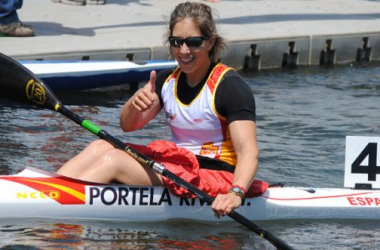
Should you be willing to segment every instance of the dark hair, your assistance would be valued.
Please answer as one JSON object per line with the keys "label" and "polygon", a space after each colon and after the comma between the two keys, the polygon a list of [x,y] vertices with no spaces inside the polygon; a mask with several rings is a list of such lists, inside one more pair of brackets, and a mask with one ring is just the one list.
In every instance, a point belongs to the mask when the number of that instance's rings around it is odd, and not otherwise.
{"label": "dark hair", "polygon": [[[227,47],[225,42],[223,38],[218,34],[216,27],[216,23],[213,17],[212,13],[212,9],[207,5],[202,3],[192,2],[186,2],[178,5],[176,7],[171,14],[169,23],[169,27],[168,31],[164,35],[165,43],[168,44],[168,39],[172,34],[174,26],[180,21],[184,19],[189,18],[198,24],[203,36],[206,36],[210,38],[215,38],[215,42],[213,47],[209,53],[210,59],[214,62],[219,62],[221,52]],[[169,47],[169,54],[170,52],[170,45]]]}

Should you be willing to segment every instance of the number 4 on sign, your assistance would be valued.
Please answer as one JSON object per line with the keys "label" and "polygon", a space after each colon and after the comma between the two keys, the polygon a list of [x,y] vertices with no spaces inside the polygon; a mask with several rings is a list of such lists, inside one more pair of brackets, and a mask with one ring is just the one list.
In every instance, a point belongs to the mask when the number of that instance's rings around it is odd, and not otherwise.
{"label": "number 4 on sign", "polygon": [[377,175],[380,175],[380,165],[377,160],[378,150],[378,144],[380,144],[380,137],[368,137],[346,136],[346,149],[345,172],[345,187],[355,187],[355,184],[371,184],[373,188],[380,188],[380,176],[377,179]]}
{"label": "number 4 on sign", "polygon": [[[364,149],[352,164],[351,173],[367,174],[368,176],[368,181],[376,181],[376,176],[380,171],[380,165],[379,167],[376,165],[377,161],[377,143],[368,143],[366,147]],[[361,165],[366,158],[368,158],[368,164],[366,165]]]}

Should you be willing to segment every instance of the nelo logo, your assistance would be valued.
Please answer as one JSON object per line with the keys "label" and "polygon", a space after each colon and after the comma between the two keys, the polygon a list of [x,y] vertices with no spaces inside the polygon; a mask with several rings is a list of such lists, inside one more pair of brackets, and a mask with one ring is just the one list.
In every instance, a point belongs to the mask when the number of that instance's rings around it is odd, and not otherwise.
{"label": "nelo logo", "polygon": [[40,83],[35,81],[33,79],[29,81],[26,86],[26,94],[28,99],[36,103],[41,105],[45,103],[46,99],[45,89],[44,89]]}
{"label": "nelo logo", "polygon": [[18,192],[17,194],[17,198],[20,199],[41,199],[50,198],[56,200],[60,199],[60,195],[59,191],[51,190],[46,190],[44,191],[26,192],[20,193],[22,192]]}

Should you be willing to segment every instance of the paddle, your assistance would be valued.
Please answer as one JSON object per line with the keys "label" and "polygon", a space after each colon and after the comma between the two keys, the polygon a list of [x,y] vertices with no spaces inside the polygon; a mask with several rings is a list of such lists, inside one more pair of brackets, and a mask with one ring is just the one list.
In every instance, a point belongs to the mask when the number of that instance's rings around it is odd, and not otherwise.
{"label": "paddle", "polygon": [[[60,113],[96,135],[100,138],[106,140],[117,148],[123,150],[139,162],[150,167],[160,174],[168,178],[180,186],[195,194],[198,198],[204,200],[210,205],[215,199],[174,174],[168,170],[161,164],[157,163],[121,142],[93,123],[80,117],[65,107],[63,105],[54,94],[40,79],[27,69],[16,61],[0,53],[0,81],[1,97],[36,106],[49,109]],[[292,249],[290,246],[272,234],[249,220],[237,212],[233,210],[228,216],[250,229],[262,237],[270,242],[279,249]]]}

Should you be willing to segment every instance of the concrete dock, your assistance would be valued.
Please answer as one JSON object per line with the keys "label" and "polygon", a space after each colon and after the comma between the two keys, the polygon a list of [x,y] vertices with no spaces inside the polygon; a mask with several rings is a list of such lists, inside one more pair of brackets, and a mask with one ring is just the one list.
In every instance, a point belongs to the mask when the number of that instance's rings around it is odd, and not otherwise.
{"label": "concrete dock", "polygon": [[[222,57],[223,62],[239,69],[244,67],[258,70],[266,68],[276,68],[300,65],[343,64],[358,61],[380,61],[380,1],[361,0],[222,0],[218,3],[207,3],[214,9],[218,16],[220,34],[226,38],[229,49]],[[95,5],[77,6],[55,3],[50,0],[30,0],[24,2],[23,8],[17,12],[23,22],[33,25],[36,36],[26,38],[0,37],[0,52],[19,60],[168,60],[168,54],[162,37],[167,28],[168,19],[171,11],[182,0],[108,0],[105,5]]]}

